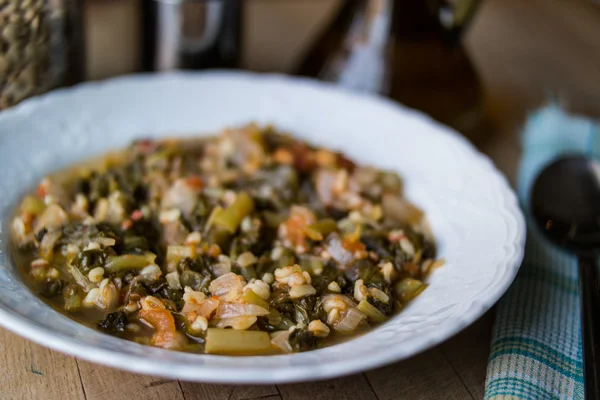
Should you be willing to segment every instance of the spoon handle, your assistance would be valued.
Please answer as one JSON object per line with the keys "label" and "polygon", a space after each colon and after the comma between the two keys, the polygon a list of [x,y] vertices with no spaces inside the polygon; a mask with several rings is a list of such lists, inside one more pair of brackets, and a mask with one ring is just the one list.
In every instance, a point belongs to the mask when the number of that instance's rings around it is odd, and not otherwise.
{"label": "spoon handle", "polygon": [[596,260],[592,257],[579,256],[579,279],[580,289],[583,349],[584,377],[584,382],[586,397],[589,400],[600,400],[600,286],[598,266]]}

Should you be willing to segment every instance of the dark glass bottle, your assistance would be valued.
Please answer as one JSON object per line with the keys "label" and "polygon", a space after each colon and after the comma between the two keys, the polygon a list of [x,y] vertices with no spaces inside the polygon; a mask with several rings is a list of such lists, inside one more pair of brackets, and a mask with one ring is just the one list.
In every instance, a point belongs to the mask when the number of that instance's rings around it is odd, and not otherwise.
{"label": "dark glass bottle", "polygon": [[475,70],[460,42],[462,32],[473,12],[478,0],[344,0],[337,14],[320,34],[301,62],[296,72],[300,75],[310,76],[340,84],[349,88],[384,94],[410,107],[424,111],[436,119],[455,128],[472,139],[480,132],[483,119],[481,85]]}
{"label": "dark glass bottle", "polygon": [[438,0],[417,1],[411,0],[396,0],[394,4],[392,35],[394,46],[393,76],[390,97],[410,107],[424,111],[436,119],[456,129],[471,138],[478,137],[484,120],[482,89],[479,78],[473,65],[461,44],[461,36],[478,2],[471,0],[442,1]]}
{"label": "dark glass bottle", "polygon": [[242,0],[144,0],[142,4],[143,18],[143,42],[142,69],[149,71],[162,71],[176,69],[234,68],[239,66],[241,52]]}
{"label": "dark glass bottle", "polygon": [[391,12],[392,0],[344,0],[334,18],[317,37],[312,47],[308,50],[295,72],[299,75],[313,77],[338,84],[356,90],[386,94],[390,91],[390,42]]}

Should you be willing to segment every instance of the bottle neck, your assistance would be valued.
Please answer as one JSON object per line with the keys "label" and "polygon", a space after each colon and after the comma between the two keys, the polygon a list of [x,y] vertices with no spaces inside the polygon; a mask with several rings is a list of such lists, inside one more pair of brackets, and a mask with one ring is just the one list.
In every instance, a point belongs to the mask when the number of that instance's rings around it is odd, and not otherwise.
{"label": "bottle neck", "polygon": [[390,36],[392,0],[362,0],[360,9],[356,9],[344,46],[347,57],[334,59],[328,71],[331,75],[324,78],[332,80],[343,86],[354,90],[378,93],[387,93],[389,84],[388,46]]}
{"label": "bottle neck", "polygon": [[389,40],[391,22],[392,0],[366,0],[365,9],[363,16],[359,16],[355,19],[356,33],[357,42],[364,46],[368,46],[382,51],[386,46]]}
{"label": "bottle neck", "polygon": [[297,74],[314,77],[327,81],[336,83],[347,88],[365,92],[387,93],[389,87],[391,11],[393,0],[344,0],[332,20],[318,37],[297,69]]}

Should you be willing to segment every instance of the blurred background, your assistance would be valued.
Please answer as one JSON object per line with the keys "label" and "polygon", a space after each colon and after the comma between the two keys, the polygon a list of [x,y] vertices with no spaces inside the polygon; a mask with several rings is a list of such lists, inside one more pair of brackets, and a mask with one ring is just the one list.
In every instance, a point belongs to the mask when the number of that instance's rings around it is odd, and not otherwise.
{"label": "blurred background", "polygon": [[[483,102],[488,122],[478,134],[487,140],[480,141],[484,151],[492,154],[502,170],[512,178],[517,167],[516,161],[518,142],[515,134],[528,111],[551,99],[557,100],[569,108],[594,116],[600,115],[600,9],[597,2],[586,0],[482,0],[464,33],[463,44],[481,82]],[[319,36],[339,11],[345,0],[241,0],[242,6],[240,66],[251,70],[292,73]],[[141,28],[140,0],[86,0],[84,8],[86,47],[86,79],[99,79],[136,71],[140,64],[139,44]],[[397,4],[427,3],[427,0],[396,1]],[[445,62],[443,57],[432,62],[443,66]],[[414,53],[406,57],[413,62]]]}
{"label": "blurred background", "polygon": [[[335,82],[355,90],[378,93],[425,112],[460,131],[501,164],[500,168],[511,178],[516,167],[516,132],[528,111],[552,99],[568,108],[592,116],[600,116],[600,6],[591,0],[211,0],[0,0],[0,109],[9,107],[30,96],[53,88],[88,80],[96,80],[143,71],[161,71],[174,69],[233,68],[304,75]],[[505,151],[506,157],[493,155]]]}

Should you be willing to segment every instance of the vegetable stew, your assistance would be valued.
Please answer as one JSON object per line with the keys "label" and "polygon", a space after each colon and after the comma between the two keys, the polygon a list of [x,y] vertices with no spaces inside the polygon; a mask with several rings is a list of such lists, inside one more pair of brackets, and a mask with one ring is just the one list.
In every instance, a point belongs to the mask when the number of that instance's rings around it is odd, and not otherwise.
{"label": "vegetable stew", "polygon": [[287,353],[311,350],[357,335],[387,320],[425,289],[427,274],[443,262],[436,259],[436,249],[421,210],[403,198],[402,181],[395,173],[358,165],[340,153],[310,145],[269,127],[249,126],[227,130],[217,137],[189,139],[138,140],[126,149],[44,178],[35,191],[23,199],[11,224],[15,258],[32,288],[56,308],[79,321],[114,336],[162,348],[201,353],[244,355]]}

